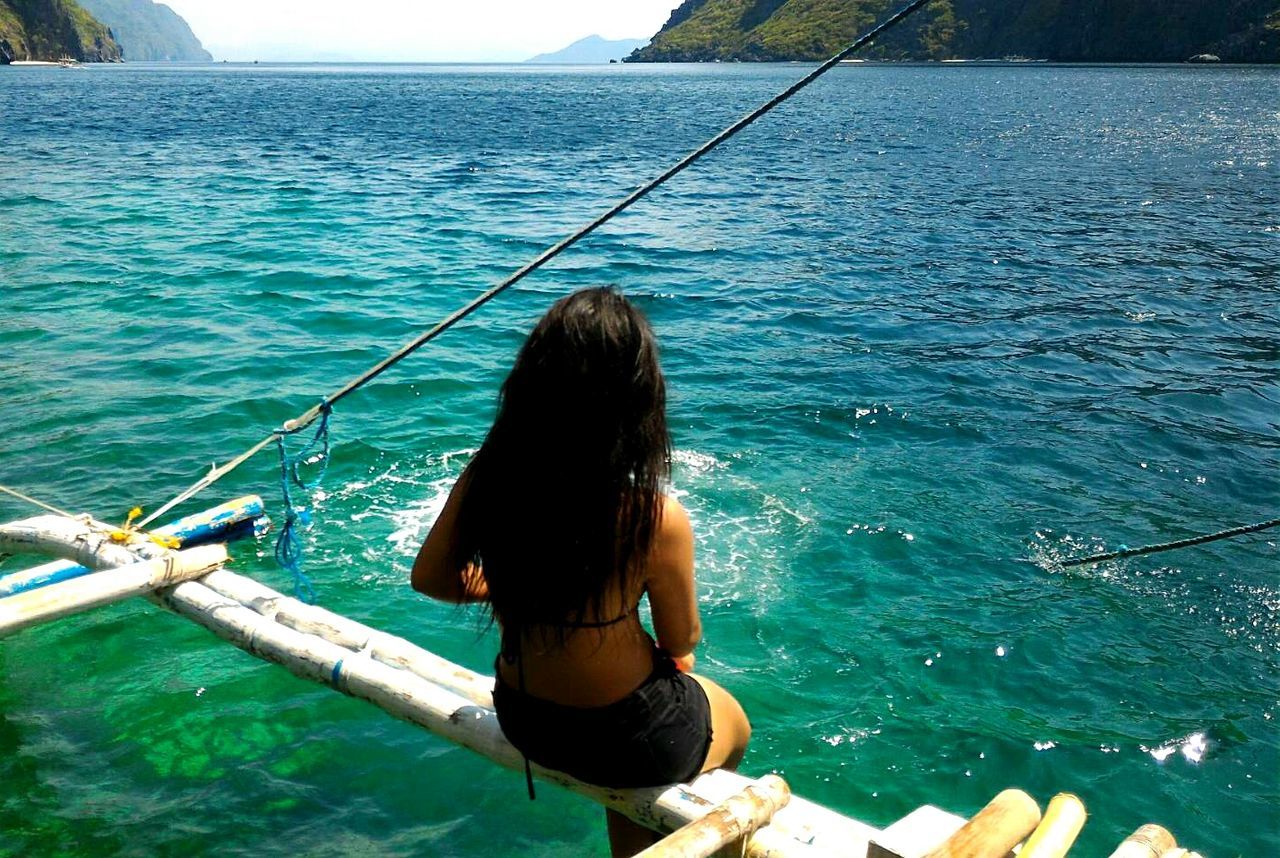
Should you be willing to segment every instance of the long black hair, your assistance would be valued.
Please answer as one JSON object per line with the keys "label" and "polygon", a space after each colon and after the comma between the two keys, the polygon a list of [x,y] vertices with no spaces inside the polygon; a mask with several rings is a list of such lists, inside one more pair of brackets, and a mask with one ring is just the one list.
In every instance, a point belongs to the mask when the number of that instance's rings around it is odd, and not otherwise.
{"label": "long black hair", "polygon": [[629,606],[601,604],[610,591],[629,597],[631,578],[650,550],[661,517],[662,485],[669,478],[671,446],[666,419],[666,393],[654,336],[645,316],[613,287],[581,290],[556,302],[531,332],[501,389],[496,420],[465,473],[466,484],[457,523],[457,568],[478,558],[488,587],[493,616],[508,629],[541,626],[557,627],[562,640],[565,626]]}

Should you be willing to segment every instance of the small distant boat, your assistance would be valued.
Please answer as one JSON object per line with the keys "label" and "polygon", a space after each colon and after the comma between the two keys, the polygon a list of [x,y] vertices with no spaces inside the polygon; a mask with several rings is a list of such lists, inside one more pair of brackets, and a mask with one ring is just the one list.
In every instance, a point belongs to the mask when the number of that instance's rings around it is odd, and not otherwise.
{"label": "small distant boat", "polygon": [[53,67],[77,69],[82,69],[86,67],[77,59],[68,56],[64,56],[55,61],[37,60],[20,60],[11,62],[10,65],[14,66],[37,67]]}
{"label": "small distant boat", "polygon": [[1202,53],[1189,58],[1186,62],[1191,63],[1203,64],[1206,63],[1217,63],[1221,62],[1220,57],[1216,55],[1207,53]]}

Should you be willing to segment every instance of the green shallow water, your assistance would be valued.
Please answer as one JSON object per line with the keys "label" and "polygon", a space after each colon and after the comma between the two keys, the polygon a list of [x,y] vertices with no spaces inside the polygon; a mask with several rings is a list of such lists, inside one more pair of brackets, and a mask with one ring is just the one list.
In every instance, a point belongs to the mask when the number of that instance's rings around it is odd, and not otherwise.
{"label": "green shallow water", "polygon": [[[618,282],[649,312],[663,344],[678,457],[674,487],[695,518],[705,633],[700,666],[741,698],[756,725],[746,772],[781,771],[798,793],[880,826],[927,802],[969,814],[1004,787],[1080,793],[1092,812],[1079,852],[1102,855],[1140,823],[1160,821],[1211,858],[1279,850],[1280,734],[1277,730],[1280,587],[1274,535],[1063,574],[1053,559],[1273,517],[1280,508],[1280,259],[1279,76],[1267,68],[843,68],[661,193],[338,408],[333,459],[306,542],[322,605],[396,633],[478,670],[489,667],[496,644],[475,615],[423,601],[407,588],[408,562],[492,414],[495,392],[524,332],[553,299],[580,285]],[[0,481],[67,507],[119,519],[134,502],[153,506],[448,312],[800,73],[791,66],[527,70],[502,67],[0,69]],[[520,778],[358,702],[292,678],[147,605],[129,603],[0,641],[0,854],[603,854],[597,809],[549,788],[528,804]],[[258,491],[279,511],[273,462],[265,455],[222,484],[208,502]],[[235,568],[284,589],[267,542],[236,547]]]}

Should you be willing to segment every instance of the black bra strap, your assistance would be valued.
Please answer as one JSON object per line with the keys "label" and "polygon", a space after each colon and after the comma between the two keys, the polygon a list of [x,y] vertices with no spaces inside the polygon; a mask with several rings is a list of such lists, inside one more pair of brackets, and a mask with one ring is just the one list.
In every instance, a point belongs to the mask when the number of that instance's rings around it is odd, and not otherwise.
{"label": "black bra strap", "polygon": [[631,611],[625,611],[624,613],[611,619],[602,621],[587,621],[575,622],[563,621],[558,624],[564,627],[576,629],[594,629],[605,628],[623,622],[631,616]]}
{"label": "black bra strap", "polygon": [[[526,694],[525,672],[523,660],[520,650],[520,641],[522,633],[517,630],[515,652],[517,659],[518,680],[521,694]],[[524,764],[529,801],[534,801],[536,797],[530,762],[527,756],[522,754],[524,758]]]}

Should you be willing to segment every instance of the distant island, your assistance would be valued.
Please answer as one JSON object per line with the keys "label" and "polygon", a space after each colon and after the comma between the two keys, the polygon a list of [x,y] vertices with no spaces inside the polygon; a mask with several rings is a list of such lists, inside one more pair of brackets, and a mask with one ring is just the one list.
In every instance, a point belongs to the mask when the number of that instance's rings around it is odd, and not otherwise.
{"label": "distant island", "polygon": [[163,62],[168,61],[193,62],[210,62],[213,58],[195,35],[186,21],[168,6],[151,0],[77,0],[80,4],[97,19],[108,26],[123,50],[124,58],[128,61]]}
{"label": "distant island", "polygon": [[[1280,0],[936,0],[860,54],[865,58],[887,60],[940,60],[1017,57],[1069,62],[1181,62],[1195,57],[1229,62],[1280,63]],[[684,0],[649,45],[632,52],[627,62],[810,61],[828,58],[900,4],[902,0]]]}
{"label": "distant island", "polygon": [[118,62],[122,60],[122,49],[109,29],[73,0],[0,0],[0,65],[18,61],[45,60],[55,61],[65,57],[84,62]]}
{"label": "distant island", "polygon": [[540,54],[525,61],[528,63],[563,64],[595,64],[621,60],[648,43],[648,39],[633,39],[607,40],[598,35],[592,35],[575,42],[567,47],[556,52]]}

